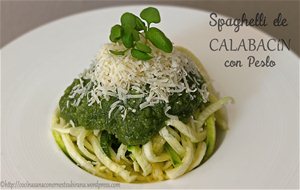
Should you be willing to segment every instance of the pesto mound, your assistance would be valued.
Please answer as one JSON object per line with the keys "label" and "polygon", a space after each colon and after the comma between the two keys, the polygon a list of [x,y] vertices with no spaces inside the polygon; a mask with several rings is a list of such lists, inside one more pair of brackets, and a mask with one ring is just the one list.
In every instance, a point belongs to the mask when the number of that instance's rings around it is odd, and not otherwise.
{"label": "pesto mound", "polygon": [[[136,112],[128,111],[125,120],[121,116],[120,110],[116,109],[113,111],[109,119],[108,115],[111,105],[118,100],[116,97],[112,97],[108,100],[102,99],[101,106],[95,103],[89,106],[87,97],[82,98],[80,103],[77,107],[70,102],[74,101],[69,97],[74,86],[78,85],[80,80],[76,79],[73,82],[65,91],[59,102],[60,113],[60,117],[69,122],[71,120],[74,122],[75,126],[80,126],[92,130],[97,129],[101,131],[106,131],[110,134],[114,135],[120,142],[126,145],[142,145],[148,142],[154,135],[158,133],[161,128],[164,127],[164,123],[168,118],[165,113],[166,103],[163,101],[157,104],[145,108],[141,110],[139,107],[140,103],[145,101],[145,98],[135,99],[128,99],[126,104],[122,103],[125,108],[132,108],[136,110]],[[169,114],[178,116],[180,120],[186,122],[195,111],[204,105],[203,98],[199,91],[188,93],[184,91],[180,93],[175,93],[169,97],[169,101],[168,106],[172,107],[167,113]],[[201,79],[202,83],[196,84],[199,89],[204,83],[203,79]],[[193,81],[188,79],[189,85],[194,85]],[[198,76],[188,73],[193,76],[199,78]]]}

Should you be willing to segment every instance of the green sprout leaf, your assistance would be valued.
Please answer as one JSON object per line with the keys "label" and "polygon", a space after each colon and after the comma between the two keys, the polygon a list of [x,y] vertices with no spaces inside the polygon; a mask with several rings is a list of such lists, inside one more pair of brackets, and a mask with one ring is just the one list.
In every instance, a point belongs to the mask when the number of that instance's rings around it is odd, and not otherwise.
{"label": "green sprout leaf", "polygon": [[138,17],[136,17],[136,24],[135,28],[137,31],[146,30],[147,29],[145,23]]}
{"label": "green sprout leaf", "polygon": [[118,25],[114,25],[111,29],[111,32],[109,37],[112,42],[116,42],[121,38],[123,29],[122,28],[121,26],[117,24]]}
{"label": "green sprout leaf", "polygon": [[140,42],[137,42],[135,46],[135,48],[139,50],[140,51],[147,53],[151,53],[152,52],[151,48],[147,45]]}
{"label": "green sprout leaf", "polygon": [[124,55],[127,50],[121,51],[113,50],[109,50],[112,54],[117,55]]}
{"label": "green sprout leaf", "polygon": [[140,13],[140,17],[145,20],[148,24],[148,28],[149,27],[151,23],[159,23],[160,21],[160,16],[159,12],[156,8],[152,7],[149,7],[145,9]]}
{"label": "green sprout leaf", "polygon": [[125,28],[130,29],[134,29],[136,26],[136,16],[134,14],[126,12],[127,13],[124,13],[121,17],[121,25]]}
{"label": "green sprout leaf", "polygon": [[173,45],[171,41],[166,37],[164,33],[157,28],[153,27],[151,27],[146,33],[146,38],[149,39],[154,46],[162,50],[167,53],[171,53],[173,49]]}
{"label": "green sprout leaf", "polygon": [[144,61],[148,60],[152,58],[152,56],[147,53],[141,51],[136,49],[132,49],[131,51],[131,55],[137,59],[140,60],[144,60]]}
{"label": "green sprout leaf", "polygon": [[131,48],[133,45],[133,36],[131,32],[131,31],[126,30],[125,29],[124,34],[122,37],[122,42],[126,48]]}

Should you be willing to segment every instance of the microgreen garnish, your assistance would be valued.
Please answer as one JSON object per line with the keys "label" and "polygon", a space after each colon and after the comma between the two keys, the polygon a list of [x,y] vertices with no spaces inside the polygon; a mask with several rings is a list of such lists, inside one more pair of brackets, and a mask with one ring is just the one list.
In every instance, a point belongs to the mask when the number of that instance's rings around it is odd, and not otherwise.
{"label": "microgreen garnish", "polygon": [[150,40],[154,46],[168,53],[171,53],[173,48],[171,41],[167,38],[163,32],[157,28],[153,27],[152,27],[147,30],[149,31],[146,31],[146,38]]}
{"label": "microgreen garnish", "polygon": [[[139,60],[148,60],[153,58],[150,43],[159,49],[167,53],[171,53],[173,49],[172,43],[166,36],[162,31],[155,27],[149,27],[153,23],[159,23],[161,19],[159,12],[156,8],[149,7],[141,11],[140,16],[141,18],[133,14],[128,12],[124,13],[121,17],[121,25],[117,24],[111,28],[111,32],[109,38],[112,42],[117,43],[117,42],[123,44],[126,49],[122,51],[110,50],[111,53],[117,55],[124,55],[126,51],[131,50],[131,55],[135,58]],[[146,26],[145,21],[147,24]]]}
{"label": "microgreen garnish", "polygon": [[131,55],[136,58],[140,60],[148,60],[152,58],[153,57],[149,54],[145,52],[141,51],[137,49],[131,49]]}
{"label": "microgreen garnish", "polygon": [[145,9],[140,13],[141,18],[145,20],[148,24],[148,28],[149,27],[151,23],[159,23],[160,21],[160,16],[159,12],[156,8],[150,7],[149,7]]}
{"label": "microgreen garnish", "polygon": [[135,44],[135,48],[143,52],[147,53],[151,53],[152,51],[152,49],[147,45],[140,42],[138,42]]}
{"label": "microgreen garnish", "polygon": [[112,42],[116,42],[120,39],[122,35],[123,29],[120,25],[114,25],[111,29],[111,33],[109,37]]}
{"label": "microgreen garnish", "polygon": [[124,55],[127,50],[121,51],[114,50],[110,50],[111,53],[117,55]]}

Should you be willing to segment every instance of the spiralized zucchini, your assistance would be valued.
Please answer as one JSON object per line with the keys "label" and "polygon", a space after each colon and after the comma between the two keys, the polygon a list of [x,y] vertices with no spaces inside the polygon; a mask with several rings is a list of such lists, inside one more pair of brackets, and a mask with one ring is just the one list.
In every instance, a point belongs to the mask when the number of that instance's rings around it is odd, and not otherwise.
{"label": "spiralized zucchini", "polygon": [[170,179],[174,179],[182,175],[187,171],[193,160],[194,156],[194,150],[193,145],[190,139],[186,137],[183,134],[182,141],[182,142],[185,148],[186,152],[182,160],[182,164],[172,169],[170,169],[166,170],[166,174]]}
{"label": "spiralized zucchini", "polygon": [[[228,96],[213,103],[203,110],[193,122],[186,124],[177,119],[170,119],[165,122],[166,126],[159,131],[159,135],[154,136],[149,142],[141,146],[127,146],[122,144],[115,150],[109,146],[110,156],[106,155],[100,144],[101,132],[97,131],[91,131],[87,130],[83,127],[72,126],[59,117],[59,113],[55,113],[52,124],[53,135],[58,145],[69,158],[80,167],[92,174],[98,176],[111,180],[130,183],[150,182],[176,178],[192,170],[199,165],[213,154],[216,138],[215,121],[219,119],[215,117],[214,113],[222,107],[223,105],[232,101]],[[193,127],[190,123],[194,123],[197,127]]]}
{"label": "spiralized zucchini", "polygon": [[149,142],[142,146],[143,147],[143,151],[146,157],[149,161],[150,162],[154,163],[157,162],[163,162],[169,160],[169,158],[168,154],[164,153],[160,154],[159,156],[155,155],[153,151],[152,143],[150,140]]}
{"label": "spiralized zucchini", "polygon": [[197,124],[198,128],[201,128],[208,117],[212,114],[219,110],[226,104],[233,102],[233,98],[229,97],[224,97],[213,103],[209,105],[209,106],[204,109],[196,119],[197,121],[196,126]]}

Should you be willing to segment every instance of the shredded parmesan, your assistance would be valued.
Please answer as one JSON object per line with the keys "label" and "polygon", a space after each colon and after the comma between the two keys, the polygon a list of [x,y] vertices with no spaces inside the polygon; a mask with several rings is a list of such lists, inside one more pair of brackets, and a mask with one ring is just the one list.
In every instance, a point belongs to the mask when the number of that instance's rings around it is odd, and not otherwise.
{"label": "shredded parmesan", "polygon": [[[79,84],[72,88],[69,98],[75,100],[69,103],[74,106],[78,106],[83,98],[87,95],[88,101],[88,105],[90,106],[96,103],[101,106],[101,99],[109,100],[111,96],[118,99],[111,105],[108,117],[110,118],[113,111],[117,108],[121,113],[124,120],[128,111],[136,112],[136,109],[128,109],[121,105],[126,104],[128,99],[143,98],[144,102],[140,103],[139,108],[143,109],[150,106],[153,106],[161,102],[166,102],[165,114],[170,118],[175,118],[166,112],[171,109],[168,105],[170,95],[184,92],[189,93],[199,91],[205,103],[208,99],[208,92],[200,77],[190,77],[189,72],[196,76],[200,76],[192,60],[175,48],[172,53],[165,53],[151,46],[153,58],[147,61],[137,60],[131,56],[130,51],[127,51],[124,56],[119,56],[111,54],[108,50],[121,50],[123,47],[117,44],[106,44],[99,52],[95,59],[89,68],[84,71],[79,77]],[[188,78],[194,82],[191,86],[188,83]],[[83,80],[89,81],[85,85]],[[195,98],[190,94],[191,99]]]}
{"label": "shredded parmesan", "polygon": [[171,106],[167,106],[164,111],[165,115],[169,118],[172,119],[178,119],[178,116],[175,116],[167,113],[171,108]]}
{"label": "shredded parmesan", "polygon": [[121,101],[119,100],[115,102],[110,106],[110,112],[109,110],[108,116],[110,119],[112,111],[116,108]]}

